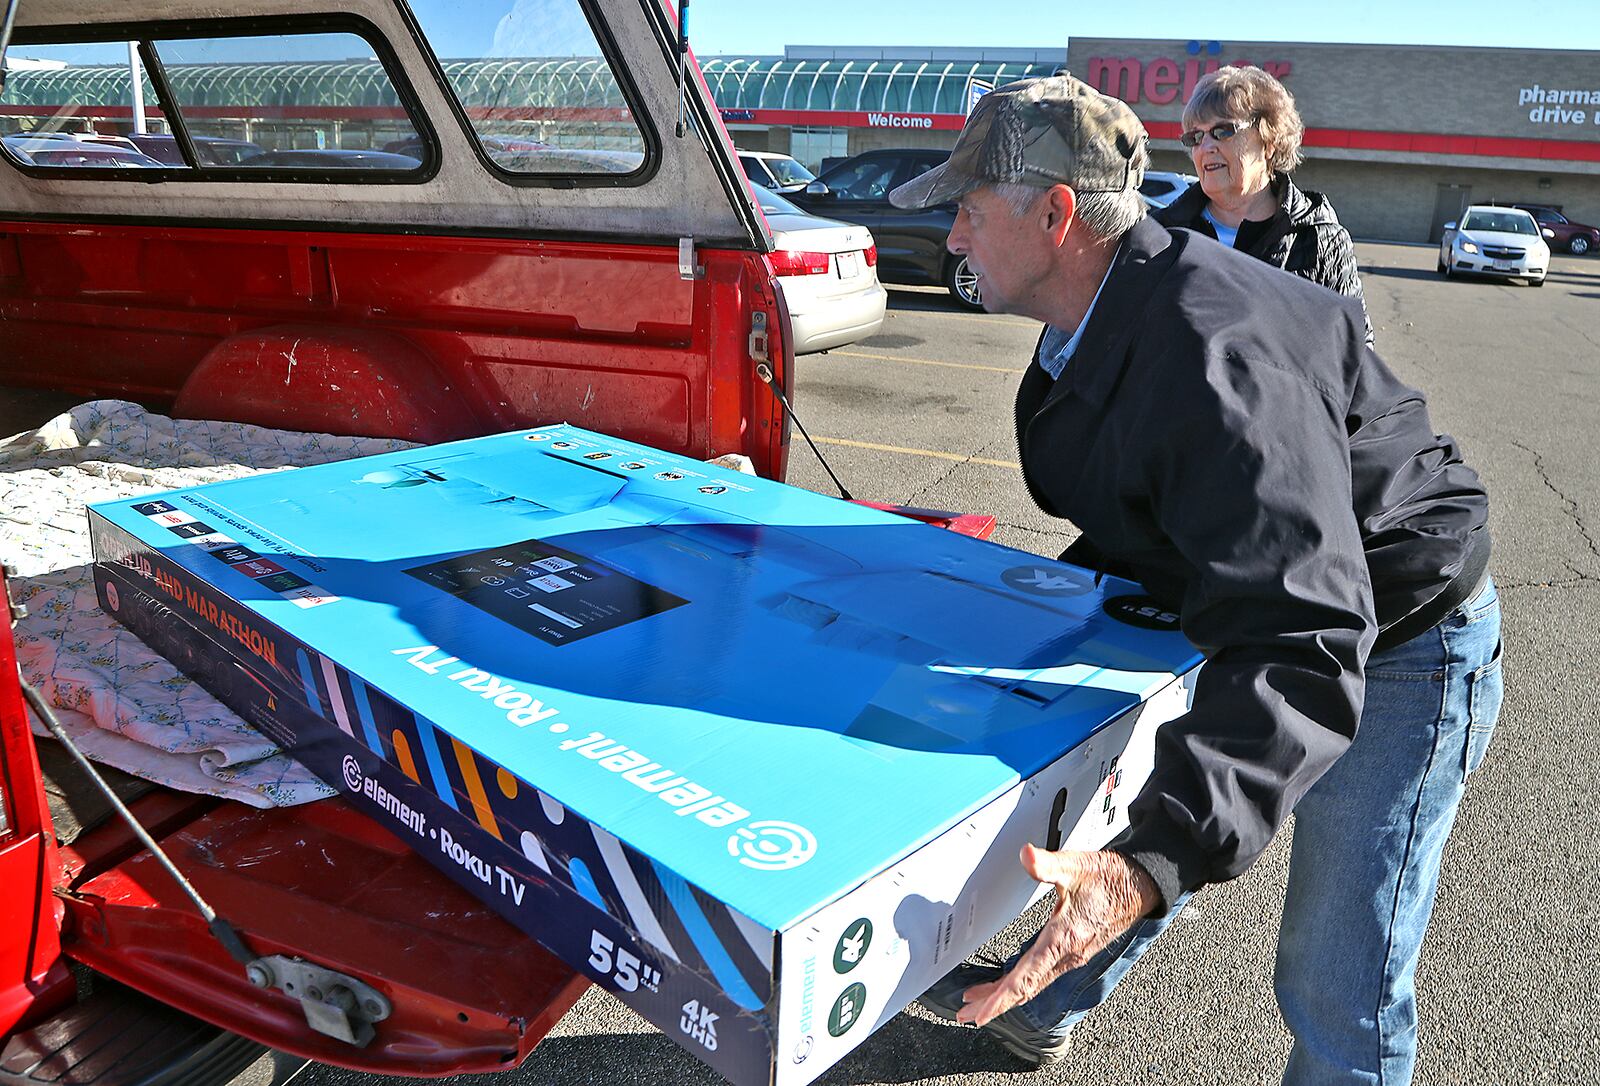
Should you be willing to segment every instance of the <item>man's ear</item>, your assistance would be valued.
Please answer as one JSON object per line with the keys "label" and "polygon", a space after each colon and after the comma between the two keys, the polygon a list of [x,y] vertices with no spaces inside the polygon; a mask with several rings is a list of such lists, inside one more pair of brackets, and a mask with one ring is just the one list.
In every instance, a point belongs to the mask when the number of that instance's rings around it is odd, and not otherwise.
{"label": "man's ear", "polygon": [[1075,216],[1076,198],[1074,190],[1063,184],[1058,184],[1046,190],[1041,205],[1041,225],[1049,236],[1052,245],[1059,248],[1063,243]]}

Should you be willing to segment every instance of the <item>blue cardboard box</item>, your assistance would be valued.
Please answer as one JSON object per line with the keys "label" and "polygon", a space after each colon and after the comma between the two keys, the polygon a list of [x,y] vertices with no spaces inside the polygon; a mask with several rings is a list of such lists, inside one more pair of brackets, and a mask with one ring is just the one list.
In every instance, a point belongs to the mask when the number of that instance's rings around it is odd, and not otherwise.
{"label": "blue cardboard box", "polygon": [[1125,825],[1125,806],[1149,772],[1153,728],[1184,711],[1198,654],[1137,586],[862,507],[563,425],[214,484],[90,509],[101,604],[468,889],[738,1084],[810,1082],[1038,896],[1015,859],[1022,842],[1096,848]]}

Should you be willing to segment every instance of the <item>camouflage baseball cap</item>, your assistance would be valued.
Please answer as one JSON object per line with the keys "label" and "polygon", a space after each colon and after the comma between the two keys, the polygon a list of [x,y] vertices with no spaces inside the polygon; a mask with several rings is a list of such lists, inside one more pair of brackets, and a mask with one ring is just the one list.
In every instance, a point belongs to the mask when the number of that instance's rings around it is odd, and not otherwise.
{"label": "camouflage baseball cap", "polygon": [[1140,121],[1124,102],[1100,93],[1069,74],[1021,80],[1001,86],[978,99],[947,162],[892,190],[889,200],[899,208],[917,208],[952,202],[983,184],[1018,183],[1044,188],[1063,183],[1080,192],[1120,191],[1143,180],[1139,152],[1148,137]]}

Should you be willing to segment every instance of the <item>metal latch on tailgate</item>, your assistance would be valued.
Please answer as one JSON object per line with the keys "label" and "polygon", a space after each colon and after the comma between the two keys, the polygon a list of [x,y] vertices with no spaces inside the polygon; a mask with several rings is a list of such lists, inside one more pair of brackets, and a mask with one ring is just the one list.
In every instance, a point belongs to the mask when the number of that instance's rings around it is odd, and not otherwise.
{"label": "metal latch on tailgate", "polygon": [[[751,360],[759,362],[769,362],[768,314],[763,311],[757,310],[751,314],[751,326],[748,344],[748,350]],[[767,382],[768,376],[762,375],[762,380]]]}
{"label": "metal latch on tailgate", "polygon": [[703,267],[698,267],[695,262],[694,244],[692,237],[679,237],[678,242],[678,270],[681,280],[693,280],[703,277],[704,273]]}
{"label": "metal latch on tailgate", "polygon": [[365,1047],[375,1035],[374,1023],[386,1019],[393,1010],[390,1001],[381,993],[358,979],[291,957],[276,955],[256,959],[245,969],[249,980],[258,987],[279,989],[300,1002],[308,1024],[315,1031],[359,1047]]}

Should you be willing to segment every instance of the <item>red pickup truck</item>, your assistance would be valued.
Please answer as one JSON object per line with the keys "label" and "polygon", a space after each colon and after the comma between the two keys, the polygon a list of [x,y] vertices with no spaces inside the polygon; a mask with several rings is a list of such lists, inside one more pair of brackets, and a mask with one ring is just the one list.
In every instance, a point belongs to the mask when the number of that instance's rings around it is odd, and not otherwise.
{"label": "red pickup truck", "polygon": [[[292,430],[434,441],[564,420],[693,455],[745,453],[765,477],[784,476],[792,360],[782,295],[768,260],[772,239],[665,0],[504,0],[462,8],[443,0],[286,2],[23,0],[9,45],[0,124],[0,176],[0,431],[22,430],[60,403],[115,396],[184,419],[230,420]],[[465,895],[388,833],[335,800],[263,811],[109,773],[114,791],[226,927],[206,915],[60,745],[31,736],[8,625],[0,631],[0,1081],[221,1083],[269,1047],[304,1058],[382,1074],[438,1075],[515,1067],[588,984]],[[169,136],[177,154],[132,168],[39,164],[14,146],[73,135]],[[216,141],[260,147],[260,156],[204,153]],[[217,939],[237,931],[249,962]]]}

